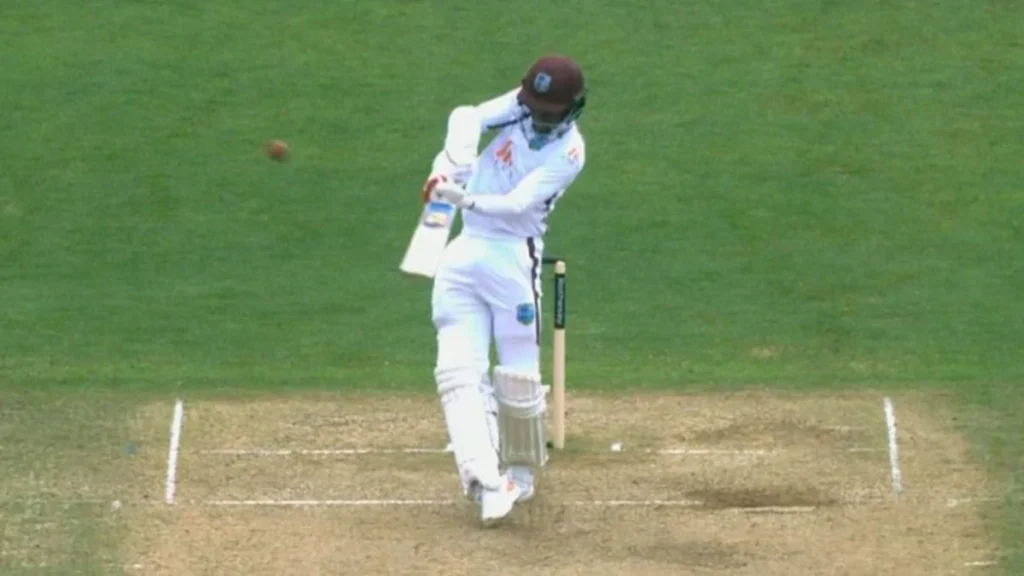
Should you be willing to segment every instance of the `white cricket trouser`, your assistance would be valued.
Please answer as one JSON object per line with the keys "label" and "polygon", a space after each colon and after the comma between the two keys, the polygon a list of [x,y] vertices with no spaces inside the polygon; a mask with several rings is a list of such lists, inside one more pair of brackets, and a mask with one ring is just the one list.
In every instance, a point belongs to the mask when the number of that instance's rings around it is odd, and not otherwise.
{"label": "white cricket trouser", "polygon": [[500,364],[511,369],[540,373],[540,335],[541,263],[542,241],[534,239],[481,237],[463,234],[453,240],[446,249],[439,269],[435,277],[432,299],[433,318],[438,338],[437,367],[465,366],[470,361],[485,376],[489,370],[492,337]]}
{"label": "white cricket trouser", "polygon": [[449,434],[464,493],[470,496],[472,480],[494,483],[499,473],[499,445],[498,408],[489,376],[491,342],[495,344],[499,364],[517,371],[539,373],[540,331],[541,242],[516,238],[486,238],[463,233],[448,244],[435,277],[432,297],[433,321],[437,330],[437,363],[435,367]]}

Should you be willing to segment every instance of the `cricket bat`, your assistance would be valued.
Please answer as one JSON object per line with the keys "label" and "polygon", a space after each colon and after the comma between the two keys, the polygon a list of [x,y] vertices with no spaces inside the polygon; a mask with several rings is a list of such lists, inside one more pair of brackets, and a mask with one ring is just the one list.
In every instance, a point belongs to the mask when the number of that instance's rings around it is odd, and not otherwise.
{"label": "cricket bat", "polygon": [[445,201],[432,198],[424,206],[423,210],[400,266],[400,270],[406,274],[433,278],[439,266],[442,254],[448,242],[453,223],[458,211],[456,206]]}

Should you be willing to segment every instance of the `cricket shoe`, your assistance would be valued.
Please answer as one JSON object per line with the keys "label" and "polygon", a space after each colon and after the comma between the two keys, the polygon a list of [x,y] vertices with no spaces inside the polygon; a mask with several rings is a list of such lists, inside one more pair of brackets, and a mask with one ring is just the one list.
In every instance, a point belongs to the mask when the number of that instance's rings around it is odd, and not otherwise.
{"label": "cricket shoe", "polygon": [[[532,475],[526,478],[514,477],[510,469],[509,476],[519,489],[520,493],[517,499],[517,503],[525,503],[533,498],[535,491]],[[483,488],[479,482],[474,480],[464,489],[464,493],[468,501],[480,505],[482,496]]]}
{"label": "cricket shoe", "polygon": [[520,492],[517,502],[521,503],[526,502],[533,498],[535,491],[533,470],[527,466],[509,466],[506,474],[516,485],[519,488]]}
{"label": "cricket shoe", "polygon": [[510,513],[514,507],[521,493],[519,488],[513,480],[503,476],[500,486],[496,488],[482,487],[480,496],[481,510],[481,521],[485,527],[493,526]]}

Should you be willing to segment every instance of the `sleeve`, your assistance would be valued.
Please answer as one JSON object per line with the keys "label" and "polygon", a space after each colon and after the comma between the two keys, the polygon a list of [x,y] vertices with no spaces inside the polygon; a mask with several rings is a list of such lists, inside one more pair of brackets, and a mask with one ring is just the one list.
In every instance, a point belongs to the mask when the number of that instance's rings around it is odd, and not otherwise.
{"label": "sleeve", "polygon": [[501,95],[475,105],[464,105],[456,107],[448,117],[447,130],[442,153],[447,156],[446,160],[456,166],[466,166],[473,163],[478,153],[482,134],[492,128],[515,120],[520,113],[517,96],[520,88],[516,88]]}
{"label": "sleeve", "polygon": [[563,193],[575,180],[582,170],[585,162],[583,144],[578,144],[552,157],[549,161],[526,176],[515,189],[505,195],[470,195],[473,202],[469,209],[474,212],[489,215],[502,216],[517,215],[544,204]]}

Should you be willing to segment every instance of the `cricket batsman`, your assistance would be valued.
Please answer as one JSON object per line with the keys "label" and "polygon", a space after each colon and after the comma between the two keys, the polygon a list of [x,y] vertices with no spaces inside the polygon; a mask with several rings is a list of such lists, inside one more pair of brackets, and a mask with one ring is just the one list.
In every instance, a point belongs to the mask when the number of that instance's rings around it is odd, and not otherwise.
{"label": "cricket batsman", "polygon": [[[587,89],[580,66],[570,57],[549,54],[533,63],[517,88],[478,104],[457,106],[449,115],[443,149],[436,157],[423,191],[425,198],[443,199],[462,209],[463,228],[445,249],[432,288],[432,317],[437,333],[436,384],[464,493],[481,507],[481,520],[486,526],[508,515],[516,504],[533,497],[535,472],[548,461],[545,433],[546,397],[540,374],[540,334],[541,266],[548,216],[585,166],[585,148],[577,123],[585,105]],[[496,135],[481,153],[479,149],[482,134],[495,129]],[[490,353],[493,340],[499,361],[491,378]]]}

